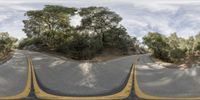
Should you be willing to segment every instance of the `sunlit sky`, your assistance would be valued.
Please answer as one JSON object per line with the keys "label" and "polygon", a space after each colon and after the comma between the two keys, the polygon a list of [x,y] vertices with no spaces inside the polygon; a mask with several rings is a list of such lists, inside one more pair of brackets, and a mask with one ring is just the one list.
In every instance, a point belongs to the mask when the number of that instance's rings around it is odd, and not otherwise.
{"label": "sunlit sky", "polygon": [[140,38],[149,32],[154,32],[154,31],[162,33],[168,36],[170,33],[177,32],[178,35],[186,38],[192,35],[194,35],[200,32],[200,0],[0,0],[0,32],[4,31],[9,32],[11,36],[14,36],[18,38],[21,38],[26,36],[22,30],[23,26],[22,20],[26,19],[24,13],[29,10],[33,10],[42,9],[45,5],[49,4],[56,5],[60,5],[68,7],[77,7],[100,6],[108,7],[110,10],[114,11],[120,15],[124,19],[121,23],[126,27],[129,34]]}

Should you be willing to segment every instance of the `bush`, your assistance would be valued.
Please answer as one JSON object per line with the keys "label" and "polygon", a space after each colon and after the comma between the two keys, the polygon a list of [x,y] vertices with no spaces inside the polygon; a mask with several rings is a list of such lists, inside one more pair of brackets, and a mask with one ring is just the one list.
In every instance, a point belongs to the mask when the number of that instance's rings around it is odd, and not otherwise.
{"label": "bush", "polygon": [[143,38],[144,42],[144,44],[145,44],[153,51],[153,55],[157,58],[161,59],[165,61],[170,61],[169,54],[169,49],[170,49],[169,45],[166,40],[168,39],[163,35],[162,35],[159,33],[151,33],[151,32]]}
{"label": "bush", "polygon": [[39,38],[35,38],[37,37],[33,38],[26,38],[20,41],[19,45],[18,46],[19,49],[23,49],[24,47],[32,45],[37,45],[35,46],[40,45],[42,45],[42,40]]}
{"label": "bush", "polygon": [[86,34],[81,34],[83,35],[76,34],[76,39],[74,39],[69,43],[68,47],[70,48],[69,51],[70,56],[75,59],[89,59],[93,58],[98,51],[103,47],[97,44],[99,44],[98,38],[97,40],[95,37],[90,37],[90,36]]}
{"label": "bush", "polygon": [[153,52],[153,54],[155,57],[165,61],[171,62],[175,62],[180,61],[180,60],[185,58],[187,53],[186,52],[188,51],[188,47],[192,50],[193,43],[190,39],[186,40],[182,38],[177,37],[176,33],[171,34],[171,36],[167,37],[159,33],[150,33],[143,38],[144,42]]}
{"label": "bush", "polygon": [[174,49],[170,51],[170,55],[171,61],[176,61],[174,62],[179,61],[182,59],[186,56],[186,50],[184,50],[177,48],[178,49]]}
{"label": "bush", "polygon": [[17,39],[9,36],[9,33],[5,32],[0,32],[0,56],[4,55],[11,51],[11,50],[13,47],[14,43],[18,42],[17,41]]}

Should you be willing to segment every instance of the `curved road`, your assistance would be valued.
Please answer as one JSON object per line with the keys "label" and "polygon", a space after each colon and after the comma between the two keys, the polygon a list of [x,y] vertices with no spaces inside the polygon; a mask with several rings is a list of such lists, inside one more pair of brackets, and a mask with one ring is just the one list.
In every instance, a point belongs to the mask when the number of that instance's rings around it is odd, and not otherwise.
{"label": "curved road", "polygon": [[25,55],[24,56],[23,51],[21,51],[17,50],[14,54],[12,58],[8,61],[0,65],[0,97],[14,96],[22,92],[24,89],[26,85],[28,73],[28,68],[27,59]]}
{"label": "curved road", "polygon": [[41,53],[35,52],[29,52],[29,55],[31,55],[37,78],[39,82],[39,85],[47,92],[55,95],[82,96],[83,96],[106,95],[115,93],[119,91],[124,88],[127,79],[134,60],[135,58],[134,56],[130,56],[99,63],[78,62],[76,61],[68,60]]}
{"label": "curved road", "polygon": [[137,76],[138,84],[140,88],[144,93],[152,96],[174,98],[189,98],[200,97],[200,67],[195,67],[187,69],[182,70],[180,69],[170,68],[172,69],[166,68],[165,68],[162,66],[156,64],[150,59],[149,55],[142,55],[138,57],[140,59],[136,66],[137,68]]}
{"label": "curved road", "polygon": [[126,83],[129,73],[131,66],[133,63],[137,64],[136,67],[137,74],[136,75],[139,87],[144,93],[153,96],[161,97],[180,98],[190,98],[199,97],[200,89],[200,67],[196,66],[188,69],[171,69],[158,65],[152,61],[149,55],[129,56],[125,57],[98,63],[80,62],[65,59],[41,53],[36,52],[24,51],[16,50],[16,51],[11,59],[3,64],[0,65],[0,97],[13,96],[18,94],[22,92],[26,86],[28,69],[27,59],[25,53],[31,55],[37,78],[43,90],[44,90],[48,93],[56,95],[81,96],[85,96],[104,95],[113,94],[119,91],[123,88]]}
{"label": "curved road", "polygon": [[0,66],[0,97],[3,97],[16,95],[23,91],[26,85],[28,69],[28,66],[26,57],[23,53],[28,54],[33,57],[32,58],[33,63],[36,73],[37,78],[42,89],[48,93],[56,95],[79,96],[87,96],[104,95],[113,94],[121,90],[124,86],[128,77],[131,67],[132,63],[137,63],[136,67],[137,75],[136,75],[139,87],[146,94],[153,96],[161,97],[180,98],[190,98],[199,97],[200,89],[200,67],[194,67],[187,69],[182,70],[180,69],[171,69],[158,65],[152,61],[149,55],[129,56],[103,62],[95,63],[83,62],[79,62],[50,55],[42,53],[16,50],[15,54],[11,59]]}

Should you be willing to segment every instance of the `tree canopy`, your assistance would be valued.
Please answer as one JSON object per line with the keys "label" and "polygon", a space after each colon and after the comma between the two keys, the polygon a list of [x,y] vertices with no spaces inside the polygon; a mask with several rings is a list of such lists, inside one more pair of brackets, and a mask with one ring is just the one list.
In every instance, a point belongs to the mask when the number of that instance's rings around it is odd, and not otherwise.
{"label": "tree canopy", "polygon": [[8,35],[10,34],[6,32],[0,32],[0,57],[3,56],[10,51],[13,46],[13,44],[17,42],[17,39]]}
{"label": "tree canopy", "polygon": [[192,36],[187,39],[180,37],[178,37],[176,33],[173,33],[168,37],[159,33],[154,32],[150,32],[143,38],[144,42],[144,44],[148,46],[149,50],[150,48],[152,52],[153,50],[153,55],[156,57],[166,61],[175,62],[185,59],[186,57],[190,57],[192,58],[195,54],[195,53],[200,51],[200,33],[195,36]]}
{"label": "tree canopy", "polygon": [[[23,21],[24,25],[24,29],[23,30],[26,34],[28,38],[25,39],[19,44],[22,49],[24,46],[33,44],[41,48],[45,47],[48,49],[53,50],[67,54],[71,55],[74,59],[89,59],[95,56],[95,54],[100,53],[106,48],[120,49],[123,54],[126,54],[129,48],[130,47],[135,45],[135,38],[129,36],[124,26],[120,24],[122,17],[116,13],[107,8],[103,7],[96,7],[76,8],[72,8],[54,5],[47,5],[41,10],[37,10],[27,11],[25,15],[29,18]],[[78,15],[82,18],[79,26],[72,26],[70,19],[73,15]]]}

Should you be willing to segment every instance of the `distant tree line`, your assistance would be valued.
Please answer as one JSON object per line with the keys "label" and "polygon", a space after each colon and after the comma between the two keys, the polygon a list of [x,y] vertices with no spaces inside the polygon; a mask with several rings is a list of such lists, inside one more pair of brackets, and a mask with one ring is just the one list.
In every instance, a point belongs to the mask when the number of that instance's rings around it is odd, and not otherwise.
{"label": "distant tree line", "polygon": [[17,39],[8,35],[10,34],[6,32],[0,32],[0,58],[4,56],[6,56],[6,54],[8,54],[11,50],[14,45],[14,43],[18,42],[17,41]]}
{"label": "distant tree line", "polygon": [[191,59],[195,58],[196,55],[199,55],[200,47],[200,33],[195,36],[192,36],[187,39],[180,37],[178,37],[176,33],[173,33],[168,37],[159,33],[155,32],[150,32],[145,36],[143,37],[143,41],[145,45],[147,45],[150,50],[152,51],[154,56],[165,61],[172,62],[178,62],[187,58],[191,58]]}
{"label": "distant tree line", "polygon": [[[19,48],[23,48],[29,45],[34,45],[40,48],[44,48],[66,54],[75,59],[90,59],[94,57],[98,53],[102,53],[105,48],[109,48],[116,49],[120,50],[122,54],[127,54],[130,48],[135,49],[137,38],[129,36],[124,26],[121,25],[122,18],[116,13],[112,11],[107,8],[102,7],[98,7],[76,8],[72,8],[54,5],[47,5],[41,10],[37,10],[27,11],[25,15],[29,18],[27,20],[23,20],[24,26],[23,30],[26,34],[28,36],[19,43]],[[76,26],[72,26],[70,23],[70,18],[75,15],[78,15],[82,17],[80,25]]]}

